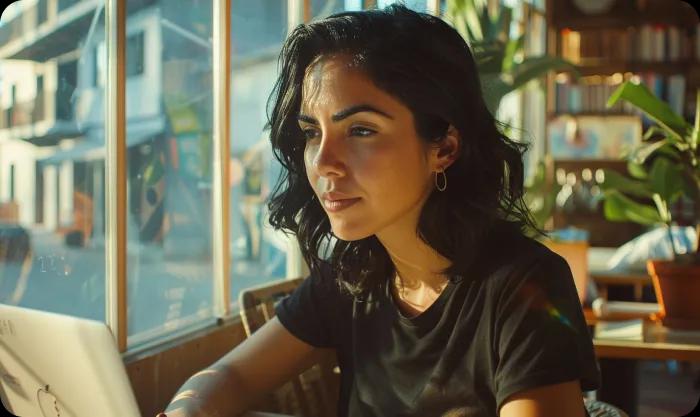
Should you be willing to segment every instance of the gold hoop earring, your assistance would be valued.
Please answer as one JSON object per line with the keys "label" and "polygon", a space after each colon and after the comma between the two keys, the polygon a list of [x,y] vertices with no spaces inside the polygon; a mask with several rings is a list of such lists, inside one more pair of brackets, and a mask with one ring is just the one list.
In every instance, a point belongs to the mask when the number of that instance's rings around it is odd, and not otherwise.
{"label": "gold hoop earring", "polygon": [[[447,189],[447,178],[444,170],[440,170],[442,171],[436,171],[435,174],[435,185],[437,189],[441,192]],[[438,178],[441,173],[443,178],[442,182],[442,186],[439,185],[440,181],[438,181]]]}

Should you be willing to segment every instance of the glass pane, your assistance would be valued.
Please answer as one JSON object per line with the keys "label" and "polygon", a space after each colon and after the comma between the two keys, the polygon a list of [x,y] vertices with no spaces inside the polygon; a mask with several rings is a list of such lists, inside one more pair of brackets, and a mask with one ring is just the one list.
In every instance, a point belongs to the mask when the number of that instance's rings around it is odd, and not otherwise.
{"label": "glass pane", "polygon": [[377,0],[377,7],[382,8],[394,3],[404,3],[406,7],[416,11],[423,12],[425,13],[427,10],[427,0]]}
{"label": "glass pane", "polygon": [[[332,14],[340,12],[347,10],[348,2],[347,0],[311,0],[312,20],[323,18]],[[361,9],[361,5],[357,5],[357,10]],[[351,7],[349,10],[355,10]],[[351,3],[350,6],[354,6]]]}
{"label": "glass pane", "polygon": [[15,3],[3,13],[0,22],[0,302],[104,321],[105,303],[105,252],[104,111],[104,95],[102,89],[93,87],[94,46],[104,37],[103,5],[92,1],[61,1],[57,10],[44,1]]}
{"label": "glass pane", "polygon": [[131,348],[165,334],[199,323],[213,316],[212,216],[212,5],[211,1],[169,0],[150,2],[128,0],[127,5],[126,106],[127,166],[128,344]]}
{"label": "glass pane", "polygon": [[363,0],[344,0],[344,2],[345,10],[350,11],[357,11],[362,10],[363,6]]}
{"label": "glass pane", "polygon": [[233,0],[232,5],[232,35],[231,160],[230,205],[231,297],[233,308],[237,310],[237,299],[241,289],[286,276],[287,240],[283,234],[275,232],[268,224],[265,200],[277,178],[280,167],[272,154],[267,131],[262,131],[266,121],[266,103],[277,76],[277,58],[286,35],[287,17],[287,1],[267,0],[253,2],[245,0]]}

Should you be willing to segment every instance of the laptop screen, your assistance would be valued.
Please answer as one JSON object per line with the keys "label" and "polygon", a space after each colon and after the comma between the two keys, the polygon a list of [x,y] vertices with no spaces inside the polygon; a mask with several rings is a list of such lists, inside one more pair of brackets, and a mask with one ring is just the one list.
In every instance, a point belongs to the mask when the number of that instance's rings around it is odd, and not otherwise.
{"label": "laptop screen", "polygon": [[0,399],[7,410],[20,417],[83,417],[87,416],[114,417],[140,417],[139,410],[119,352],[114,339],[107,325],[101,322],[19,307],[0,304]]}

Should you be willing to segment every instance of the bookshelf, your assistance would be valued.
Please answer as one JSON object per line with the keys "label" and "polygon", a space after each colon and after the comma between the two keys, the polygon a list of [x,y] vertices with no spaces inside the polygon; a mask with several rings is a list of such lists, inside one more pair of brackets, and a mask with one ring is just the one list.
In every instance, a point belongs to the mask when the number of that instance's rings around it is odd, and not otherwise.
{"label": "bookshelf", "polygon": [[[609,96],[623,82],[631,79],[646,84],[649,89],[690,121],[694,116],[695,92],[700,86],[700,20],[692,6],[680,0],[615,0],[590,2],[607,5],[594,13],[576,5],[583,0],[547,0],[547,53],[569,60],[576,65],[576,71],[563,71],[547,76],[546,115],[546,136],[545,153],[552,157],[551,178],[577,192],[584,192],[588,198],[595,198],[598,178],[590,175],[604,168],[626,174],[626,162],[610,152],[601,152],[600,145],[621,142],[615,149],[628,145],[640,129],[644,131],[650,122],[638,111],[625,103],[619,103],[608,110],[605,105]],[[609,222],[603,217],[602,202],[596,208],[584,202],[586,208],[558,205],[553,218],[553,228],[559,228],[571,225],[588,230],[590,246],[619,246],[643,232],[643,228],[637,224]],[[562,151],[566,146],[589,146],[571,154]],[[618,126],[613,129],[605,129],[606,123]],[[583,121],[596,128],[585,127]],[[625,129],[625,122],[629,125],[629,133]],[[594,141],[584,140],[596,136]],[[578,202],[585,201],[579,195]]]}

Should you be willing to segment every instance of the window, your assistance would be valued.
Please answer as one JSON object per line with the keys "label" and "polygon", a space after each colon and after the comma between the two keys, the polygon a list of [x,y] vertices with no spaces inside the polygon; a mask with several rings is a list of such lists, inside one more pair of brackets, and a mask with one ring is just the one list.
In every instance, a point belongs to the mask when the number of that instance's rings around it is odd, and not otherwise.
{"label": "window", "polygon": [[44,95],[44,75],[39,75],[36,79],[36,91],[34,103],[32,111],[32,122],[36,122],[44,119],[44,102],[45,104]]}
{"label": "window", "polygon": [[56,98],[56,118],[62,120],[71,120],[73,117],[73,105],[72,100],[77,84],[77,61],[70,61],[59,65],[58,64]]}
{"label": "window", "polygon": [[400,1],[392,0],[378,0],[376,5],[380,8],[385,7],[393,3],[399,2],[405,4],[405,6],[413,10],[426,13],[427,9],[427,5],[426,0],[404,0]]}
{"label": "window", "polygon": [[133,35],[127,37],[127,41],[126,52],[127,56],[126,61],[126,76],[130,77],[143,74],[144,70],[144,32],[141,31]]}
{"label": "window", "polygon": [[[127,110],[126,131],[128,151],[127,155],[127,245],[128,259],[127,282],[129,298],[128,323],[128,346],[135,347],[172,332],[213,319],[213,286],[212,171],[213,167],[212,144],[212,1],[200,1],[194,8],[185,0],[160,0],[145,8],[140,0],[128,0],[126,28],[128,34],[137,27],[142,29],[127,38],[126,73],[132,77],[127,84],[126,94]],[[144,54],[144,33],[159,33],[160,54]],[[151,67],[159,69],[145,73],[144,68]]]}
{"label": "window", "polygon": [[105,51],[104,42],[102,42],[93,49],[91,56],[91,78],[93,87],[100,86],[104,86],[104,82],[105,68],[104,70],[105,56],[106,58]]}
{"label": "window", "polygon": [[5,126],[10,127],[14,125],[14,119],[13,114],[16,101],[16,85],[12,85],[10,88],[10,100],[9,105],[5,114],[6,116],[6,122]]}
{"label": "window", "polygon": [[14,201],[15,197],[15,165],[11,163],[10,167],[9,176],[9,199],[10,201]]}
{"label": "window", "polygon": [[37,10],[37,19],[38,25],[40,25],[45,22],[47,21],[47,11],[48,13],[47,6],[48,8],[47,0],[38,0],[36,4]]}
{"label": "window", "polygon": [[[0,176],[3,180],[0,201],[15,200],[18,226],[28,233],[30,245],[19,254],[30,268],[5,269],[0,295],[0,300],[27,307],[104,321],[105,314],[104,233],[92,226],[104,218],[103,163],[104,151],[103,103],[100,99],[85,105],[77,80],[84,67],[81,46],[88,36],[88,28],[79,21],[64,20],[59,36],[56,21],[44,17],[48,2],[41,0],[31,6],[19,1],[13,20],[2,22],[11,27],[15,22],[21,22],[32,7],[37,7],[44,37],[38,41],[42,47],[22,46],[21,59],[7,59],[6,50],[0,47],[0,91],[9,93],[7,98],[18,111],[5,127],[0,144]],[[61,10],[79,2],[96,6],[93,13],[98,10],[95,0],[62,1],[58,5]],[[60,56],[52,55],[53,50],[64,50],[74,51]],[[27,26],[21,26],[21,31],[36,30]],[[44,108],[52,110],[52,114],[43,114]],[[0,252],[0,264],[5,262]]]}
{"label": "window", "polygon": [[62,11],[82,2],[84,0],[58,0],[58,10],[59,14]]}
{"label": "window", "polygon": [[[144,74],[145,56],[145,35],[144,31],[140,31],[127,37],[126,54],[126,78],[142,75]],[[90,52],[90,56],[89,81],[93,87],[104,86],[106,74],[106,46],[103,40]]]}
{"label": "window", "polygon": [[44,83],[44,79],[43,75],[39,75],[36,79],[36,96],[37,98],[42,95],[43,95]]}
{"label": "window", "polygon": [[[190,0],[129,0],[126,4],[126,137],[127,167],[124,182],[127,188],[127,320],[129,349],[133,349],[213,320],[213,237],[218,232],[213,217],[213,51],[212,0],[198,0],[193,8]],[[0,176],[5,184],[21,179],[23,186],[2,191],[1,200],[14,199],[19,207],[19,224],[30,234],[32,247],[25,255],[33,257],[27,279],[15,274],[6,283],[29,282],[24,290],[10,289],[14,303],[28,307],[100,320],[105,320],[105,249],[111,236],[106,236],[105,199],[105,95],[102,87],[106,85],[107,53],[103,6],[91,0],[58,0],[59,12],[78,4],[94,7],[88,19],[71,21],[68,13],[62,14],[60,29],[55,19],[47,19],[42,26],[41,48],[26,46],[21,59],[7,59],[0,46],[0,91],[5,92],[4,109],[32,98],[15,97],[25,91],[47,100],[46,109],[56,109],[43,120],[31,120],[35,127],[15,134],[10,116],[0,146]],[[266,125],[266,103],[277,77],[277,59],[288,28],[288,2],[277,0],[232,0],[231,47],[230,217],[230,296],[234,306],[242,288],[287,276],[290,259],[295,255],[286,236],[267,227],[266,199],[281,169],[272,155]],[[362,3],[349,0],[309,0],[313,19],[361,7]],[[20,5],[14,19],[5,23],[12,28],[24,17],[25,5]],[[52,46],[62,45],[60,56],[51,56]],[[424,8],[424,1],[418,1],[410,7]],[[85,22],[97,22],[92,32]]]}
{"label": "window", "polygon": [[272,155],[267,131],[262,130],[266,120],[266,103],[277,76],[277,58],[287,31],[287,12],[286,2],[271,0],[252,2],[244,0],[234,0],[232,4],[231,43],[232,52],[231,95],[231,141],[230,236],[230,247],[231,301],[236,307],[239,292],[244,288],[286,276],[288,241],[283,234],[275,232],[268,226],[265,200],[276,180],[279,166]]}

